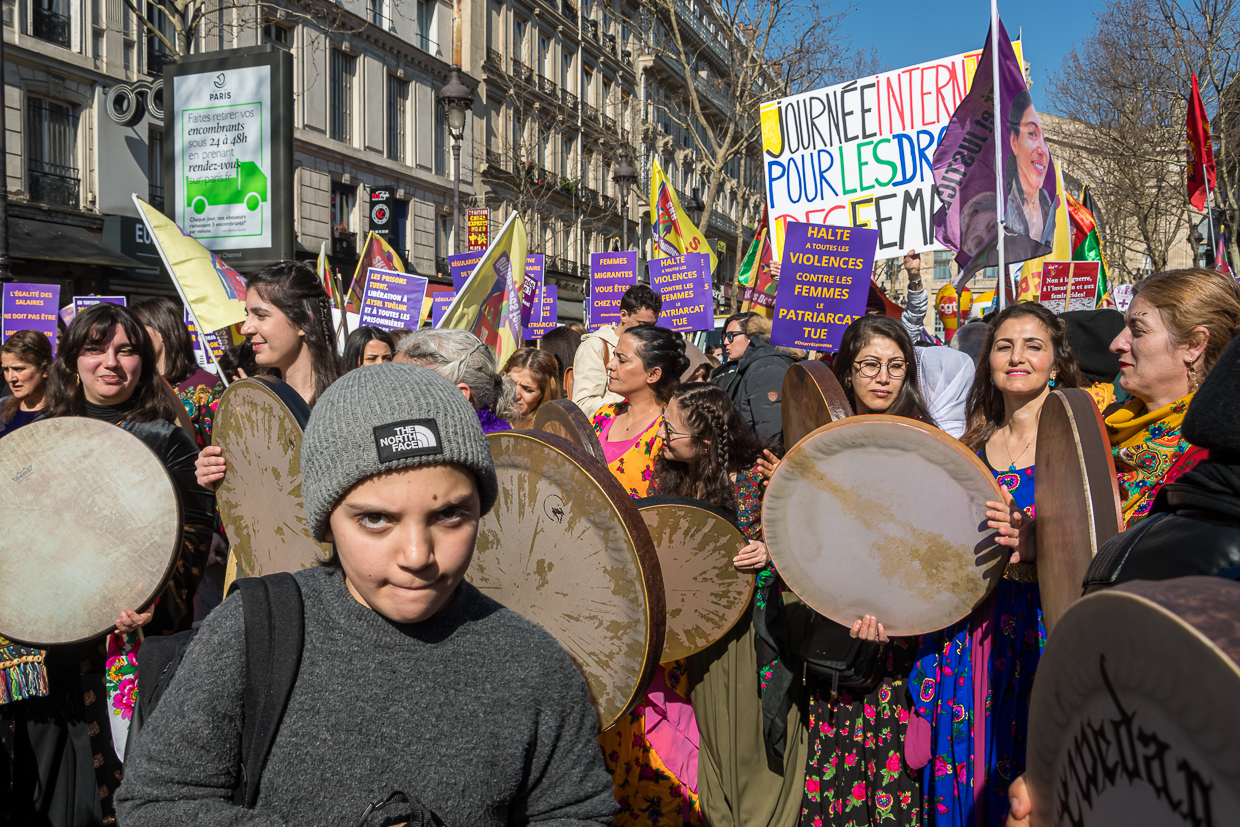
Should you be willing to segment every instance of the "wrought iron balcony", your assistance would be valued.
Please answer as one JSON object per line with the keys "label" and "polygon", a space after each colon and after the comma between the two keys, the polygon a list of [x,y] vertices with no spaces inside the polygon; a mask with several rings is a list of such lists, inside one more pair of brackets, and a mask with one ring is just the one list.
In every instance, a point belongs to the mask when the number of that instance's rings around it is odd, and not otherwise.
{"label": "wrought iron balcony", "polygon": [[487,49],[486,65],[493,67],[502,73],[504,70],[503,54],[497,50],[492,48]]}
{"label": "wrought iron balcony", "polygon": [[516,58],[512,58],[511,61],[512,66],[511,73],[517,82],[532,86],[534,82],[532,69]]}
{"label": "wrought iron balcony", "polygon": [[573,112],[577,111],[578,103],[578,98],[566,89],[561,89],[561,100],[563,105],[571,111]]}
{"label": "wrought iron balcony", "polygon": [[161,212],[165,212],[165,200],[164,187],[153,184],[148,184],[148,195],[150,204]]}
{"label": "wrought iron balcony", "polygon": [[503,156],[500,152],[489,147],[487,147],[485,156],[487,165],[492,168],[502,170],[506,169]]}
{"label": "wrought iron balcony", "polygon": [[79,171],[75,168],[40,161],[30,160],[28,168],[28,184],[30,201],[76,209],[80,207],[80,182]]}
{"label": "wrought iron balcony", "polygon": [[617,125],[615,119],[609,116],[604,115],[602,118],[602,123],[604,131],[609,134],[615,134]]}
{"label": "wrought iron balcony", "polygon": [[558,89],[557,85],[550,79],[540,75],[537,79],[537,87],[539,91],[553,98],[559,99]]}
{"label": "wrought iron balcony", "polygon": [[582,113],[585,118],[596,123],[599,121],[599,112],[595,107],[583,101],[581,104]]}
{"label": "wrought iron balcony", "polygon": [[31,34],[36,38],[59,45],[66,48],[70,47],[71,27],[71,21],[69,17],[47,8],[34,4],[32,9]]}

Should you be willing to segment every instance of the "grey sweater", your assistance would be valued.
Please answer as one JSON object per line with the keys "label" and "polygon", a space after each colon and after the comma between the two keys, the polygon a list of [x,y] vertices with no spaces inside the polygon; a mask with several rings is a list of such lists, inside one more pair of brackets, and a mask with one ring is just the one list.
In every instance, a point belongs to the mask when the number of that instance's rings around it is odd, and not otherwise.
{"label": "grey sweater", "polygon": [[368,804],[398,790],[417,796],[449,827],[537,823],[559,827],[609,824],[616,805],[597,739],[597,725],[583,678],[556,641],[541,629],[463,583],[447,607],[427,622],[400,627],[354,600],[337,570],[314,568],[297,573],[305,604],[306,641],[297,681],[265,769],[256,808],[246,811],[230,804],[239,773],[245,675],[244,623],[240,598],[229,598],[208,617],[130,754],[115,802],[120,827],[182,827],[216,825],[354,827]]}

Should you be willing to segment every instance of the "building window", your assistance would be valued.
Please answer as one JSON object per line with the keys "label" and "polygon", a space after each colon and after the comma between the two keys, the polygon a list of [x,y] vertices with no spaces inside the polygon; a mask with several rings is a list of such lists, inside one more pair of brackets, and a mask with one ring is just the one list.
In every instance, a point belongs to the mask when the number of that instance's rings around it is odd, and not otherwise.
{"label": "building window", "polygon": [[409,249],[406,242],[407,238],[407,227],[409,202],[405,200],[394,200],[392,204],[392,233],[391,237],[394,242],[393,246],[403,255],[408,257]]}
{"label": "building window", "polygon": [[570,138],[564,138],[562,143],[561,164],[561,176],[565,178],[571,178],[573,170],[572,167],[572,158],[573,140]]}
{"label": "building window", "polygon": [[287,49],[291,48],[292,33],[290,29],[284,26],[273,23],[265,24],[263,28],[264,41],[283,49]]}
{"label": "building window", "polygon": [[70,47],[71,23],[66,0],[33,0],[31,7],[31,34],[36,38],[59,45],[66,48]]}
{"label": "building window", "polygon": [[123,57],[123,65],[126,75],[132,74],[134,60],[135,46],[134,42],[130,41],[124,42]]}
{"label": "building window", "polygon": [[385,0],[368,0],[368,10],[367,17],[368,21],[377,27],[386,30],[389,24],[389,17],[387,13],[387,5]]}
{"label": "building window", "polygon": [[148,142],[148,179],[149,201],[158,211],[165,212],[165,207],[162,161],[163,157],[163,129],[152,128],[149,133]]}
{"label": "building window", "polygon": [[330,138],[352,144],[353,105],[353,92],[356,67],[356,58],[334,49],[331,53],[330,75],[331,105]]}
{"label": "building window", "polygon": [[[160,39],[148,32],[146,36],[147,45],[146,64],[146,71],[148,75],[162,76],[164,65],[174,60],[168,49]],[[171,28],[167,15],[155,3],[147,3],[147,15],[154,27],[170,40],[175,42],[175,33],[170,34]]]}
{"label": "building window", "polygon": [[550,41],[548,37],[544,35],[539,35],[539,41],[538,68],[541,75],[549,79],[553,77],[551,61],[551,54]]}
{"label": "building window", "polygon": [[356,196],[355,189],[348,185],[333,183],[331,194],[331,218],[333,231],[347,233],[353,231],[353,215]]}
{"label": "building window", "polygon": [[410,83],[390,74],[387,79],[387,119],[386,154],[389,159],[403,163],[405,159],[407,107]]}
{"label": "building window", "polygon": [[933,280],[936,282],[949,280],[951,276],[950,269],[950,265],[953,259],[953,253],[950,251],[935,251],[933,259]]}
{"label": "building window", "polygon": [[436,224],[437,229],[436,236],[436,257],[445,257],[454,253],[450,248],[450,243],[452,231],[452,223],[453,217],[449,215],[439,215]]}
{"label": "building window", "polygon": [[433,111],[434,126],[433,130],[434,144],[434,150],[435,174],[440,176],[447,177],[451,175],[448,158],[449,152],[449,139],[446,118],[446,113],[441,106],[435,105]]}
{"label": "building window", "polygon": [[416,44],[425,51],[430,52],[434,51],[435,40],[432,36],[434,23],[434,0],[417,0],[416,12],[417,16],[417,25]]}
{"label": "building window", "polygon": [[33,97],[28,99],[27,114],[28,188],[29,196],[32,201],[74,208],[79,208],[80,183],[79,172],[75,165],[77,110],[68,104]]}

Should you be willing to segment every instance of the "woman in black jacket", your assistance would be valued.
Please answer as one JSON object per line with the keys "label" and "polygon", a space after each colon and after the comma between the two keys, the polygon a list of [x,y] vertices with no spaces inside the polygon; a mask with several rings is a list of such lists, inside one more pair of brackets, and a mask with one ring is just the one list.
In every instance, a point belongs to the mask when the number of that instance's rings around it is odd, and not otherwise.
{"label": "woman in black jacket", "polygon": [[160,383],[153,347],[142,323],[125,307],[101,302],[78,315],[70,325],[49,376],[45,417],[76,416],[102,420],[124,428],[143,441],[164,464],[181,503],[182,528],[180,549],[168,581],[152,608],[141,614],[125,611],[117,622],[117,631],[82,643],[50,647],[43,655],[46,693],[0,705],[0,733],[12,733],[0,757],[8,783],[0,783],[0,807],[14,824],[40,823],[57,827],[92,827],[113,822],[112,794],[122,777],[120,760],[136,678],[136,643],[140,627],[147,636],[169,634],[190,628],[193,618],[193,598],[206,561],[214,518],[214,496],[195,483],[194,464],[199,447],[177,424],[177,400]]}

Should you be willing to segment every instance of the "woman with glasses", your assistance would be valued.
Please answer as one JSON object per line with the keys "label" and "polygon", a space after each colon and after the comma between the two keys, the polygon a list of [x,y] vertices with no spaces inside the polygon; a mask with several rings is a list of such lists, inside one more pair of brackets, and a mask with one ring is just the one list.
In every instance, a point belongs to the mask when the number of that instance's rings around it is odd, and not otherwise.
{"label": "woman with glasses", "polygon": [[[790,696],[800,684],[792,680],[786,654],[790,648],[780,584],[761,535],[762,476],[756,467],[762,446],[740,418],[724,390],[707,383],[680,384],[665,409],[660,430],[662,450],[655,463],[651,494],[683,496],[702,500],[732,516],[750,543],[732,560],[739,571],[756,573],[757,582],[749,616],[713,645],[688,659],[693,683],[692,704],[700,736],[696,783],[704,823],[715,825],[792,825],[799,815],[804,757],[800,707]],[[768,721],[762,713],[766,705],[774,710]]]}
{"label": "woman with glasses", "polygon": [[[880,648],[876,673],[866,684],[832,691],[830,683],[810,684],[808,757],[801,820],[802,827],[857,827],[891,821],[898,827],[920,825],[922,810],[921,768],[910,766],[905,757],[911,702],[909,680],[918,649],[917,637],[888,637],[879,618],[867,615],[853,623],[850,634]],[[845,332],[833,369],[857,415],[880,414],[906,417],[934,424],[919,390],[914,346],[902,324],[886,316],[863,316],[852,323]],[[988,503],[990,527],[999,531],[1001,544],[1014,546],[1018,538],[1003,503]],[[816,616],[813,624],[833,622]]]}

